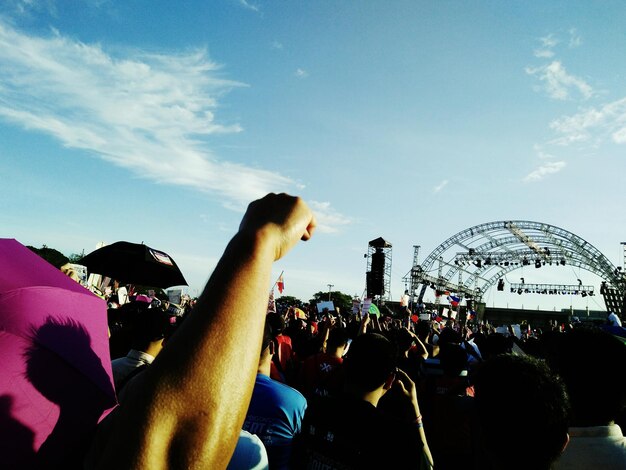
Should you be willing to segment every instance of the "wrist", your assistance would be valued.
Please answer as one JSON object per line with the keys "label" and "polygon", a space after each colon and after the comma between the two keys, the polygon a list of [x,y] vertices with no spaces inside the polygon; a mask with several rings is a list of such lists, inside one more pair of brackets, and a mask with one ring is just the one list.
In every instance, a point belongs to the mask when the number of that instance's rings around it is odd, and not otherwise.
{"label": "wrist", "polygon": [[241,230],[234,236],[229,245],[236,247],[235,249],[250,259],[258,259],[272,263],[275,261],[277,254],[277,248],[278,243],[273,242],[276,233],[271,230],[260,229],[255,231],[245,230]]}

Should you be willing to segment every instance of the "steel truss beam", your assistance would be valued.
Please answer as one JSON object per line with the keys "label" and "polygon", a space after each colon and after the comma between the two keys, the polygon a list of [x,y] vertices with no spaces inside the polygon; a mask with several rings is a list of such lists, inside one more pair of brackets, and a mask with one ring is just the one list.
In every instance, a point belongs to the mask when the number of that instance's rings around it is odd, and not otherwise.
{"label": "steel truss beam", "polygon": [[[471,292],[474,297],[479,297],[507,273],[525,266],[524,260],[528,261],[528,266],[567,265],[577,267],[593,273],[603,279],[623,297],[626,293],[626,283],[623,275],[603,254],[587,241],[568,231],[552,225],[537,222],[516,220],[485,223],[461,231],[446,240],[433,250],[422,263],[411,270],[411,286],[434,284],[441,290],[450,290],[462,295]],[[463,278],[462,282],[454,283],[451,281],[458,277],[461,271]],[[417,301],[422,301],[424,287]],[[489,264],[484,263],[491,257]]]}

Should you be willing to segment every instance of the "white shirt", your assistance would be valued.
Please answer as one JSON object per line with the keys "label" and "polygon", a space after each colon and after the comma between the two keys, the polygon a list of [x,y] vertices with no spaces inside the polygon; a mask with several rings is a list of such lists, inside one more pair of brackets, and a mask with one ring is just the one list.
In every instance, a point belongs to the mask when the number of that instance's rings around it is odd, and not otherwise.
{"label": "white shirt", "polygon": [[622,325],[622,323],[619,317],[613,312],[611,312],[608,317],[608,320],[611,325],[621,327]]}
{"label": "white shirt", "polygon": [[228,465],[227,470],[267,470],[269,466],[268,458],[266,449],[259,437],[242,429],[233,455]]}
{"label": "white shirt", "polygon": [[124,379],[134,371],[135,369],[144,365],[149,365],[156,359],[151,355],[142,351],[131,349],[125,357],[116,359],[112,361],[112,368],[115,387],[117,391],[119,384],[123,383]]}
{"label": "white shirt", "polygon": [[606,426],[580,427],[570,427],[568,431],[570,437],[570,441],[559,460],[553,465],[553,469],[581,470],[598,469],[607,470],[626,469],[626,439],[622,434],[621,429],[617,424]]}

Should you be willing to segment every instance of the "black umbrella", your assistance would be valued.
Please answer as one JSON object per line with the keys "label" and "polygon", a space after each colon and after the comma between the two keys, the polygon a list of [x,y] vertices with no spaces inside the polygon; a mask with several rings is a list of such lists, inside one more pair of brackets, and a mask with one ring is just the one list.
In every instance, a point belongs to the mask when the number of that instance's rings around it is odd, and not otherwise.
{"label": "black umbrella", "polygon": [[126,283],[158,287],[163,288],[180,285],[188,285],[180,270],[172,258],[164,252],[153,249],[143,244],[138,244],[121,241],[103,247],[90,253],[80,260],[79,264],[86,266],[90,272],[101,274],[120,281]]}

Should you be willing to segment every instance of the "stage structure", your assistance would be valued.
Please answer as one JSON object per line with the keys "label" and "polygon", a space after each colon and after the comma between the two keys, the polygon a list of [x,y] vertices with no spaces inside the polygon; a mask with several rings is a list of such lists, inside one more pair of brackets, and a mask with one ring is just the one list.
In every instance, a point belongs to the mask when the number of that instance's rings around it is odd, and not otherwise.
{"label": "stage structure", "polygon": [[383,300],[390,300],[391,282],[391,277],[392,245],[386,241],[381,237],[373,240],[368,243],[366,283],[366,287],[367,297]]}
{"label": "stage structure", "polygon": [[[417,262],[419,246],[414,247],[415,252],[412,269],[403,280],[409,281],[412,303],[421,303],[427,288],[431,287],[441,293],[452,292],[462,299],[473,299],[480,302],[484,293],[497,282],[498,291],[504,289],[503,277],[508,273],[526,266],[538,268],[545,266],[575,266],[595,274],[604,280],[600,290],[608,310],[625,315],[626,289],[626,277],[621,267],[615,267],[603,254],[587,241],[564,229],[544,223],[517,220],[485,223],[464,230],[449,238],[432,251],[422,263]],[[533,285],[533,289],[523,284],[515,284],[515,291],[547,293],[583,293],[593,295],[593,286],[582,286],[580,279],[578,285],[567,286],[559,285]],[[626,243],[623,243],[626,262]]]}

